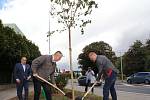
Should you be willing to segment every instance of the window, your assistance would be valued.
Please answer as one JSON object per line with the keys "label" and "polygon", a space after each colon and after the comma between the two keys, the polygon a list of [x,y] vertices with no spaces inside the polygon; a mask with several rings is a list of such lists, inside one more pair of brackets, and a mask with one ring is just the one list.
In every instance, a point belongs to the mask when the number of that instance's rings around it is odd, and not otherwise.
{"label": "window", "polygon": [[149,73],[138,73],[134,76],[145,76],[149,75]]}

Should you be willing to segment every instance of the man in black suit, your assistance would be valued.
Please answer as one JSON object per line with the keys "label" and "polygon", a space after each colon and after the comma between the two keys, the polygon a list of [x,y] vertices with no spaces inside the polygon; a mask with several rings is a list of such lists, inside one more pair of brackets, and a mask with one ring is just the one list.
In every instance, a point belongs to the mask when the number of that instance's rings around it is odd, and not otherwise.
{"label": "man in black suit", "polygon": [[[26,64],[27,58],[26,57],[22,57],[21,59],[21,63],[17,63],[15,66],[14,73],[15,81],[16,79],[17,94],[19,100],[23,100],[28,100],[28,82],[31,77],[31,68],[29,64]],[[25,95],[24,99],[23,99],[22,95],[23,87],[25,92],[25,93],[24,97]]]}

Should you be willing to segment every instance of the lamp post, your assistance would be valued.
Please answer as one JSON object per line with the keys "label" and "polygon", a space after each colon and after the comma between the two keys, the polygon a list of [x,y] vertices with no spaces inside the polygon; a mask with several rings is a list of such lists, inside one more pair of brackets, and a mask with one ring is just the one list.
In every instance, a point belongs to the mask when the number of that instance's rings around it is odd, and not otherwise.
{"label": "lamp post", "polygon": [[121,53],[120,51],[120,56],[121,68],[121,79],[123,83],[123,70],[122,66],[123,68],[122,57]]}
{"label": "lamp post", "polygon": [[50,46],[50,35],[51,37],[50,30],[50,13],[49,16],[49,30],[48,34],[49,40],[49,55],[50,53],[50,49],[51,51]]}
{"label": "lamp post", "polygon": [[123,65],[122,52],[121,51],[117,52],[120,54],[120,64],[121,76],[121,80],[123,83],[123,78],[124,80],[123,75]]}
{"label": "lamp post", "polygon": [[49,20],[49,28],[48,35],[47,34],[48,38],[49,45],[48,43],[49,51],[49,55],[51,51],[51,49],[50,45],[51,47],[50,42],[50,37],[52,33],[53,35],[53,32],[51,32],[50,27],[50,13],[52,9],[51,8],[51,0],[50,1],[50,9],[48,14]]}

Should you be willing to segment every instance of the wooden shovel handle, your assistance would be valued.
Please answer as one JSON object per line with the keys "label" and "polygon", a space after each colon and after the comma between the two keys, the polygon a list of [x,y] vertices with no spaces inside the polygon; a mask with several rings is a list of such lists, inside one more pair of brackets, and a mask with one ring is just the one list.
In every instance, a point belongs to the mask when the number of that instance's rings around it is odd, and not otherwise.
{"label": "wooden shovel handle", "polygon": [[53,87],[59,91],[64,95],[66,95],[64,92],[55,85],[54,85],[43,78],[38,75],[35,76],[35,77],[43,81],[49,85]]}

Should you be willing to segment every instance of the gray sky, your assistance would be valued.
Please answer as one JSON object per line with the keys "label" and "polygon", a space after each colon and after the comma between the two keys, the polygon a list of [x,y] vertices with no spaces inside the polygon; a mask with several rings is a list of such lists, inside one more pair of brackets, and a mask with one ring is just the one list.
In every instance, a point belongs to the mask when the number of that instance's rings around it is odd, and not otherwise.
{"label": "gray sky", "polygon": [[[121,52],[119,51],[124,52],[128,50],[129,46],[131,46],[135,40],[139,40],[146,41],[144,40],[150,38],[150,0],[95,0],[99,3],[99,8],[94,10],[91,16],[92,20],[92,23],[87,26],[84,35],[81,35],[80,30],[75,28],[72,32],[72,38],[73,58],[74,66],[75,70],[77,66],[77,57],[79,53],[81,53],[82,48],[90,43],[98,41],[103,41],[110,44],[116,53]],[[0,19],[2,19],[3,23],[16,23],[19,28],[20,28],[27,38],[31,40],[37,45],[38,45],[42,54],[48,54],[48,44],[46,34],[48,30],[48,25],[49,21],[48,16],[49,9],[50,7],[49,0],[8,0],[7,3],[2,4],[4,8],[0,9]],[[66,32],[62,33],[57,33],[51,36],[51,53],[53,53],[57,50],[59,50],[63,51],[65,57],[63,58],[61,62],[59,62],[59,66],[63,66],[63,68],[69,69],[68,66],[68,60],[69,62],[68,53],[68,34],[69,33]],[[54,28],[60,28],[56,26],[58,26],[52,18],[51,20],[51,30]]]}

